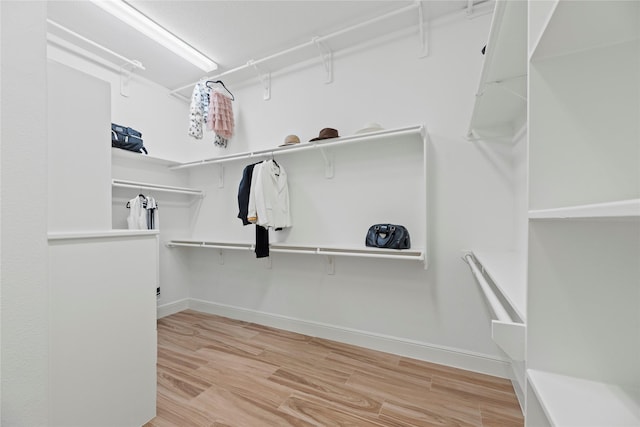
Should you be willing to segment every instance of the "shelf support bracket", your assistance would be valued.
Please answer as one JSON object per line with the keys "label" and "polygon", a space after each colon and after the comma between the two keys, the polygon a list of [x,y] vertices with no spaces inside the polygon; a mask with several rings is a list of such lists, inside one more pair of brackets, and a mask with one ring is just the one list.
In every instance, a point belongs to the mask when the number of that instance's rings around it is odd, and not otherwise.
{"label": "shelf support bracket", "polygon": [[258,77],[262,85],[263,89],[263,99],[268,101],[271,97],[271,81],[270,72],[263,73],[258,66],[253,60],[249,60],[247,63],[248,66],[252,66],[256,71],[258,73]]}
{"label": "shelf support bracket", "polygon": [[312,40],[316,45],[320,53],[320,58],[322,62],[326,75],[325,79],[325,83],[327,84],[332,83],[333,79],[332,68],[333,70],[332,52],[320,39],[319,37],[314,37]]}
{"label": "shelf support bracket", "polygon": [[329,179],[333,178],[334,174],[334,166],[330,153],[325,152],[324,148],[317,145],[316,144],[317,149],[318,147],[323,158],[325,167],[325,178]]}
{"label": "shelf support bracket", "polygon": [[219,177],[218,184],[218,188],[224,188],[224,167],[223,165],[219,165],[219,169],[218,172],[219,174],[218,179]]}
{"label": "shelf support bracket", "polygon": [[223,250],[221,249],[219,249],[219,263],[220,265],[224,265],[224,259]]}
{"label": "shelf support bracket", "polygon": [[126,63],[120,66],[120,95],[124,97],[129,97],[129,84],[132,72],[134,67],[130,64]]}
{"label": "shelf support bracket", "polygon": [[132,60],[131,62],[126,62],[120,66],[120,92],[121,96],[128,97],[129,95],[129,83],[133,72],[136,68],[143,69],[142,63],[136,60]]}
{"label": "shelf support bracket", "polygon": [[[504,85],[504,83],[513,79],[509,79],[507,80],[488,82],[487,81],[486,86],[495,86],[520,99],[526,102],[527,101],[527,97],[522,95],[522,94]],[[483,92],[479,95],[484,95],[484,90]]]}
{"label": "shelf support bracket", "polygon": [[417,1],[418,19],[419,30],[419,34],[421,50],[418,58],[425,58],[429,56],[428,29],[428,23],[425,23],[422,2]]}
{"label": "shelf support bracket", "polygon": [[468,17],[472,16],[474,11],[474,0],[469,0],[467,1],[466,14]]}
{"label": "shelf support bracket", "polygon": [[326,273],[329,275],[335,275],[335,259],[333,255],[327,255],[326,258]]}

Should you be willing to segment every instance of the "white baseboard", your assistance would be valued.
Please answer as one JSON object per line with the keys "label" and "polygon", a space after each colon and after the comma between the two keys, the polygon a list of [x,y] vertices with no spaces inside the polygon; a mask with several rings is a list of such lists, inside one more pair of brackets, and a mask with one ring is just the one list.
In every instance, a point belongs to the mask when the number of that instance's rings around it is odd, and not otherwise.
{"label": "white baseboard", "polygon": [[[214,303],[208,301],[193,299],[188,299],[188,308],[198,311],[277,328],[307,335],[355,345],[411,358],[454,367],[504,378],[511,378],[511,369],[509,361],[492,356],[410,340],[317,322],[277,315],[244,308]],[[173,304],[183,303],[184,299]]]}
{"label": "white baseboard", "polygon": [[157,318],[160,318],[183,311],[189,308],[189,300],[190,299],[186,298],[181,300],[175,301],[171,303],[160,305],[157,308]]}

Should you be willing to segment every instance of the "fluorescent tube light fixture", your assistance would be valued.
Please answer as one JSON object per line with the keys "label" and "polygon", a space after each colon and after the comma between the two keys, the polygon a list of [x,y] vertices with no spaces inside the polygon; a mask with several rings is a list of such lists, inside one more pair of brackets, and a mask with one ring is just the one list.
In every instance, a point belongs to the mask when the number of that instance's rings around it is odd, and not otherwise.
{"label": "fluorescent tube light fixture", "polygon": [[153,40],[157,42],[189,62],[206,72],[209,72],[217,69],[217,64],[197,50],[128,4],[121,0],[90,0],[96,5]]}

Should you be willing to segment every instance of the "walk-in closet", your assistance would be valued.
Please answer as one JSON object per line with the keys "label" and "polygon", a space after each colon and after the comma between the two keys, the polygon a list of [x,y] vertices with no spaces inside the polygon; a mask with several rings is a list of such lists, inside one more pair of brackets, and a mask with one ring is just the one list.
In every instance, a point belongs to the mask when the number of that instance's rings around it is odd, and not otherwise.
{"label": "walk-in closet", "polygon": [[640,426],[640,1],[628,0],[216,1],[4,1],[0,1],[0,424],[10,426],[428,426]]}

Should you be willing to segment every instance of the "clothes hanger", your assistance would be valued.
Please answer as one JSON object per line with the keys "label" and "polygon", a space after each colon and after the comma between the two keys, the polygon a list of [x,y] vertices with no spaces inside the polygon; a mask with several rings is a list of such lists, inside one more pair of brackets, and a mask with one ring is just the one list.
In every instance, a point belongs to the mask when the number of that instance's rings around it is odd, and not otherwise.
{"label": "clothes hanger", "polygon": [[217,83],[221,84],[224,88],[229,94],[230,95],[232,100],[236,100],[234,96],[221,80],[207,80],[206,82],[206,86],[210,88],[209,83]]}
{"label": "clothes hanger", "polygon": [[[137,196],[142,199],[143,199],[143,203],[146,204],[146,196],[143,194],[141,193]],[[126,208],[130,208],[130,202],[128,201],[126,205]]]}
{"label": "clothes hanger", "polygon": [[278,163],[277,163],[275,159],[274,154],[275,153],[271,152],[271,159],[273,163],[278,169],[278,174],[277,172],[276,176],[279,176],[280,167]]}

